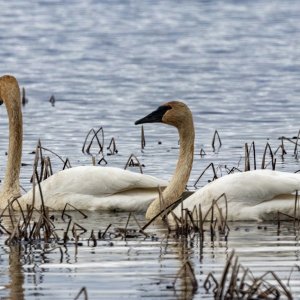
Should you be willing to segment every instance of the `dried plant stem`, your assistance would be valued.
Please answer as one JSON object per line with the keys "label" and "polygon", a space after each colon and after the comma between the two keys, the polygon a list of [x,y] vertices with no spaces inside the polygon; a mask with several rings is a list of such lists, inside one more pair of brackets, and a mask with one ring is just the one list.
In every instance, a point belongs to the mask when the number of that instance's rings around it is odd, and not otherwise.
{"label": "dried plant stem", "polygon": [[116,148],[116,143],[114,138],[113,136],[110,142],[108,147],[106,148],[111,152],[107,155],[115,155],[113,154],[118,153],[117,146]]}
{"label": "dried plant stem", "polygon": [[218,177],[216,173],[216,171],[213,163],[210,163],[204,170],[200,175],[194,184],[195,189],[196,188],[198,183],[206,171],[211,167],[213,171],[213,180],[217,179]]}
{"label": "dried plant stem", "polygon": [[140,162],[137,157],[133,154],[131,154],[127,161],[125,166],[124,168],[126,171],[127,167],[134,166],[138,166],[140,170],[140,173],[143,174],[142,167],[141,163]]}
{"label": "dried plant stem", "polygon": [[266,144],[262,160],[262,163],[261,168],[264,169],[266,168],[266,155],[268,149],[269,151],[269,153],[271,157],[272,170],[275,170],[276,163],[276,159],[274,157],[273,152],[269,143],[266,143]]}
{"label": "dried plant stem", "polygon": [[[84,142],[82,148],[82,153],[86,154],[91,155],[90,150],[93,143],[96,138],[97,144],[97,145],[99,148],[97,154],[103,153],[104,143],[104,131],[102,127],[100,127],[96,132],[93,128],[89,130],[88,134],[87,134]],[[102,141],[99,140],[98,135],[99,132],[101,132],[102,136]],[[89,143],[88,142],[90,135],[92,135],[93,133],[93,135]]]}
{"label": "dried plant stem", "polygon": [[141,149],[143,150],[145,148],[146,144],[144,130],[143,124],[141,127]]}
{"label": "dried plant stem", "polygon": [[88,300],[88,296],[86,287],[82,287],[78,294],[77,295],[74,299],[74,300],[78,300],[81,295],[85,296],[84,297],[84,300]]}
{"label": "dried plant stem", "polygon": [[215,152],[215,143],[217,137],[219,143],[219,147],[218,147],[219,149],[222,145],[221,139],[217,130],[215,130],[212,141],[212,147]]}

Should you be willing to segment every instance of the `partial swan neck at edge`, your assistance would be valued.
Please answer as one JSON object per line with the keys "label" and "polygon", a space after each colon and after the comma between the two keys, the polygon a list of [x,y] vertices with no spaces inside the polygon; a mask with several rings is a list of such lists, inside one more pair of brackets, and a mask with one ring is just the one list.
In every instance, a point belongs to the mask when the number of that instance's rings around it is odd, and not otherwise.
{"label": "partial swan neck at edge", "polygon": [[4,76],[0,78],[0,98],[4,101],[7,111],[9,123],[9,139],[8,156],[6,170],[2,190],[0,194],[0,205],[2,208],[6,206],[9,198],[20,196],[19,178],[21,165],[22,147],[22,134],[23,130],[22,125],[22,117],[20,96],[20,92],[18,83],[14,77],[10,76]]}
{"label": "partial swan neck at edge", "polygon": [[147,210],[146,215],[146,219],[151,219],[157,215],[164,208],[170,205],[176,201],[181,195],[185,190],[192,168],[193,163],[194,147],[194,143],[195,135],[193,121],[192,116],[186,120],[188,121],[178,129],[180,141],[180,148],[179,157],[174,174],[169,184],[163,193],[163,208],[161,202],[159,198],[153,201]]}

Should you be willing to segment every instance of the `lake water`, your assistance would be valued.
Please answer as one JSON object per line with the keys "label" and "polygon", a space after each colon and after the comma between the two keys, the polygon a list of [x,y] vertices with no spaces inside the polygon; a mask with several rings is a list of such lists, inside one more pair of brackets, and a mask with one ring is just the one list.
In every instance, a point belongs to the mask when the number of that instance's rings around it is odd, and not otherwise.
{"label": "lake water", "polygon": [[[21,185],[29,190],[34,148],[38,139],[48,148],[71,161],[72,166],[91,164],[91,156],[82,154],[81,148],[88,130],[103,126],[106,146],[115,138],[119,154],[105,157],[110,166],[124,167],[130,154],[134,153],[145,166],[145,173],[169,179],[175,167],[178,151],[178,136],[173,128],[157,124],[145,126],[146,147],[143,153],[140,149],[140,128],[133,122],[150,112],[163,102],[175,99],[183,99],[193,111],[196,130],[195,160],[189,186],[192,187],[199,175],[210,162],[214,162],[218,175],[226,175],[225,166],[244,168],[244,144],[255,141],[259,167],[266,142],[275,150],[282,142],[277,138],[284,136],[291,138],[298,135],[300,110],[300,22],[300,4],[296,1],[167,1],[20,1],[0,2],[0,74],[14,74],[25,89],[29,101],[23,109],[24,121],[24,143]],[[171,236],[166,239],[166,230],[159,226],[150,228],[149,232],[155,234],[155,238],[134,238],[129,240],[99,241],[96,246],[87,245],[87,238],[92,230],[103,230],[111,223],[115,227],[125,227],[128,214],[112,214],[93,212],[85,221],[75,214],[74,219],[85,224],[88,231],[86,238],[82,238],[82,245],[76,251],[74,244],[9,247],[5,245],[6,235],[0,236],[0,297],[5,299],[73,299],[84,285],[90,299],[151,298],[176,299],[214,297],[203,289],[203,281],[212,270],[219,279],[231,249],[236,250],[240,263],[251,270],[257,276],[268,270],[274,270],[286,284],[292,266],[299,262],[299,233],[291,230],[291,224],[285,224],[278,234],[276,222],[259,225],[252,223],[230,224],[231,230],[227,242],[212,243],[207,236],[201,252],[197,242],[188,244]],[[180,277],[173,289],[172,284],[184,261],[191,261],[199,286],[194,295],[187,293]],[[4,178],[8,133],[5,107],[0,106],[0,178]],[[278,154],[276,169],[294,172],[300,169],[298,157],[294,155],[294,145],[285,141],[287,153],[283,159]],[[295,298],[300,298],[300,274],[295,271],[289,284]],[[223,146],[214,152],[211,144],[215,129],[219,132]],[[62,163],[51,155],[54,171],[62,169]],[[197,186],[203,186],[213,175],[208,172]],[[53,94],[56,100],[55,107],[48,101]],[[137,215],[141,223],[145,223],[143,215]],[[206,156],[199,156],[201,148],[206,152]],[[64,227],[66,223],[62,222],[57,227]]]}

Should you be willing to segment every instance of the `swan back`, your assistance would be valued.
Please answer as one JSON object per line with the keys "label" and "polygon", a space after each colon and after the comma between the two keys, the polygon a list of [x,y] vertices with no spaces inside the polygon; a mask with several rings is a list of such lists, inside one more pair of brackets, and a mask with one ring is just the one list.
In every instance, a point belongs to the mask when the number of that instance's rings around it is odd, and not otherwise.
{"label": "swan back", "polygon": [[127,190],[135,188],[156,188],[159,186],[166,186],[167,182],[148,175],[132,172],[118,168],[110,167],[84,166],[78,166],[58,172],[49,177],[41,183],[42,189],[47,194],[66,192],[71,192],[75,193],[95,196],[100,195],[107,196]]}
{"label": "swan back", "polygon": [[[80,166],[61,171],[52,175],[42,182],[41,185],[44,200],[47,206],[57,210],[63,209],[66,203],[70,203],[79,209],[96,210],[123,210],[127,211],[142,210],[153,201],[158,193],[158,186],[165,187],[167,182],[148,175],[132,172],[112,167]],[[21,197],[20,201],[23,208],[27,204],[32,204],[33,191],[31,190],[25,195]],[[41,204],[39,191],[36,189],[36,208]]]}
{"label": "swan back", "polygon": [[[203,215],[205,215],[211,206],[213,200],[217,200],[224,192],[226,196],[228,205],[228,220],[255,220],[266,219],[263,214],[270,213],[277,213],[279,208],[286,208],[286,212],[290,213],[291,207],[287,201],[290,200],[293,202],[292,209],[294,206],[294,200],[295,196],[293,194],[296,190],[300,190],[300,174],[266,170],[255,170],[251,171],[226,175],[208,184],[183,201],[183,207],[190,210],[201,205]],[[225,199],[218,201],[218,206],[224,210],[225,208]],[[181,216],[181,207],[177,207],[174,212],[177,216]]]}

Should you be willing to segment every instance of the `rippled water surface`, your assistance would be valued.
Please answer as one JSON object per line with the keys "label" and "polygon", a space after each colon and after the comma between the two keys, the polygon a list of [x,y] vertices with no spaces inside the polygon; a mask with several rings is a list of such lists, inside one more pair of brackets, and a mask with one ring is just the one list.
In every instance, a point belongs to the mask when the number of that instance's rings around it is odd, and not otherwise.
{"label": "rippled water surface", "polygon": [[[134,121],[144,116],[163,102],[174,99],[183,99],[193,111],[196,130],[195,162],[189,183],[191,187],[208,164],[214,162],[218,175],[226,174],[226,166],[244,168],[244,144],[255,141],[258,167],[267,141],[274,151],[281,143],[278,137],[296,137],[299,129],[300,61],[300,4],[296,1],[117,1],[12,1],[0,2],[0,74],[14,74],[26,91],[29,102],[23,107],[24,129],[24,143],[21,185],[29,190],[34,148],[39,138],[44,146],[70,160],[73,166],[91,163],[91,158],[80,151],[89,128],[103,126],[106,146],[114,136],[119,154],[105,157],[110,166],[124,167],[130,154],[134,153],[145,166],[144,172],[166,179],[170,178],[176,162],[178,151],[178,137],[175,129],[159,124],[145,126],[146,146],[144,152],[140,152],[140,128],[134,125]],[[197,242],[187,243],[167,235],[166,229],[159,226],[148,229],[154,238],[133,238],[129,240],[98,241],[97,245],[88,245],[87,240],[91,230],[104,230],[110,223],[115,227],[125,227],[128,214],[107,214],[90,212],[86,221],[75,215],[75,221],[84,223],[88,230],[87,237],[82,239],[82,245],[76,249],[73,244],[9,247],[5,245],[6,235],[0,236],[0,297],[6,299],[74,299],[79,290],[85,285],[90,299],[118,299],[122,297],[178,299],[191,298],[191,294],[185,290],[184,279],[179,278],[173,287],[175,276],[185,261],[191,261],[199,286],[194,298],[214,297],[203,289],[203,282],[209,272],[213,272],[220,278],[226,259],[233,248],[241,263],[257,276],[268,270],[273,270],[287,283],[291,268],[299,261],[298,235],[288,223],[277,233],[277,224],[267,223],[262,226],[252,223],[232,224],[228,240],[212,244],[207,236],[202,249]],[[8,136],[8,128],[5,108],[0,106],[0,179],[4,174]],[[292,143],[285,142],[287,153],[283,159],[277,154],[276,169],[294,172],[300,169],[300,165]],[[295,298],[300,298],[300,272],[295,271],[289,285]],[[223,147],[212,151],[212,139],[215,129],[219,132]],[[61,162],[51,156],[55,172],[62,168]],[[208,172],[198,186],[204,185],[213,175]],[[55,107],[48,101],[52,94],[56,97]],[[66,224],[60,220],[57,228],[65,228]],[[145,223],[143,215],[137,215],[140,222]],[[199,155],[201,148],[207,153],[204,157]]]}

